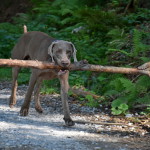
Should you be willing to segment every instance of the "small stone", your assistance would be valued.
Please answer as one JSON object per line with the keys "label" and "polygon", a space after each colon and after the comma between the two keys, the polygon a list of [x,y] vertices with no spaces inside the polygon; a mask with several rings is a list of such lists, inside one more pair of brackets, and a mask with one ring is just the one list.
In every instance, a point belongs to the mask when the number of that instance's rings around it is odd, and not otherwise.
{"label": "small stone", "polygon": [[94,150],[101,150],[101,147],[94,147]]}
{"label": "small stone", "polygon": [[133,125],[133,123],[128,123],[128,125]]}
{"label": "small stone", "polygon": [[136,128],[132,127],[130,129],[131,131],[135,131],[133,130]]}
{"label": "small stone", "polygon": [[99,118],[99,115],[93,115],[97,118]]}
{"label": "small stone", "polygon": [[142,131],[141,135],[145,135],[144,131],[143,133]]}
{"label": "small stone", "polygon": [[133,117],[133,114],[127,114],[126,117],[128,118]]}

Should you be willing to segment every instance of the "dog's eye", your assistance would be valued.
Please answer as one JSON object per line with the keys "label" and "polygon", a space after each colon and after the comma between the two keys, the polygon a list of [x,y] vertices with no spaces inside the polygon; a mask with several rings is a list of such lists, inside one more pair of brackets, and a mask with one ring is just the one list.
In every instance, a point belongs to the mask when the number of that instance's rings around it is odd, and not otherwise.
{"label": "dog's eye", "polygon": [[62,53],[62,50],[60,49],[56,51],[57,56],[58,55]]}
{"label": "dog's eye", "polygon": [[71,55],[71,51],[67,51],[66,53],[69,57]]}

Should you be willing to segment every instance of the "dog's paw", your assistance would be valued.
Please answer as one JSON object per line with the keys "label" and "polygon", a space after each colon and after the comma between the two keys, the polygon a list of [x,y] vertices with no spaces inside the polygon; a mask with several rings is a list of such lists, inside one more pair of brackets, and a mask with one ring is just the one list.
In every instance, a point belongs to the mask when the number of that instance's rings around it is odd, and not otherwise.
{"label": "dog's paw", "polygon": [[41,106],[35,106],[35,110],[39,113],[43,113],[43,110]]}
{"label": "dog's paw", "polygon": [[75,124],[74,120],[73,122],[72,119],[68,118],[70,119],[63,118],[65,122],[66,126],[74,126]]}
{"label": "dog's paw", "polygon": [[12,108],[13,108],[15,104],[9,104],[9,107]]}
{"label": "dog's paw", "polygon": [[22,107],[20,111],[20,115],[23,116],[27,116],[29,111],[29,108],[26,108]]}
{"label": "dog's paw", "polygon": [[12,108],[13,108],[16,103],[16,98],[15,98],[11,96],[10,95],[9,107]]}

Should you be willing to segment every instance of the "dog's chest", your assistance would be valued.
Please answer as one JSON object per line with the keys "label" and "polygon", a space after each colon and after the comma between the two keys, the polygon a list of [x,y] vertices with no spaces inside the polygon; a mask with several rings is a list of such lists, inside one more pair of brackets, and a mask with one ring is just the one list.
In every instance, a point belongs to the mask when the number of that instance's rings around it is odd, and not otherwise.
{"label": "dog's chest", "polygon": [[59,71],[53,70],[47,69],[49,70],[45,70],[41,71],[40,70],[39,77],[43,79],[48,80],[52,79],[57,78],[58,72]]}

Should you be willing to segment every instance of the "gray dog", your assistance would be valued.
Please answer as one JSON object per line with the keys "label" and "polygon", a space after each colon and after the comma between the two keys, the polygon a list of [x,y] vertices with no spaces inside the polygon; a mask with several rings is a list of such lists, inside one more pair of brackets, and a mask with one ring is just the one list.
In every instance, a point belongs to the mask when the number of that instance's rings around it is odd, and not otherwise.
{"label": "gray dog", "polygon": [[[36,31],[28,32],[27,33],[26,28],[24,28],[25,32],[13,49],[12,54],[12,59],[27,60],[35,60],[53,62],[58,65],[63,67],[67,67],[70,65],[71,61],[70,60],[72,56],[74,58],[74,62],[77,62],[76,54],[76,50],[74,46],[71,42],[61,40],[57,40],[51,37],[44,33]],[[48,80],[56,78],[59,78],[61,86],[61,96],[64,115],[64,120],[66,125],[69,126],[73,126],[74,124],[70,116],[70,113],[68,103],[68,97],[67,95],[69,87],[68,80],[69,72],[68,70],[64,70],[46,69],[47,70],[32,69],[32,72],[30,77],[29,86],[26,94],[25,99],[20,111],[20,115],[24,116],[28,115],[29,107],[33,91],[34,89],[35,108],[38,112],[42,113],[42,107],[41,107],[39,98],[40,88],[41,84],[44,79]],[[13,77],[12,86],[12,91],[9,104],[12,108],[16,103],[17,79],[20,68],[18,67],[14,67],[12,71],[12,79]]]}

